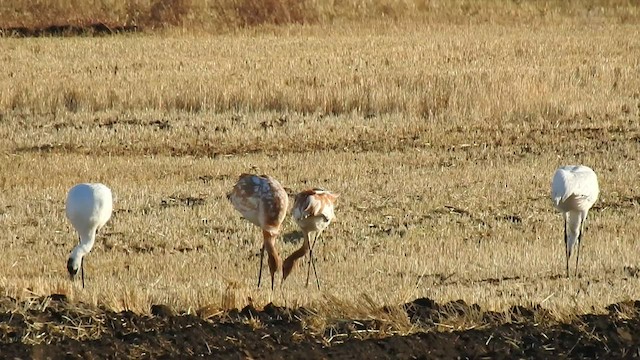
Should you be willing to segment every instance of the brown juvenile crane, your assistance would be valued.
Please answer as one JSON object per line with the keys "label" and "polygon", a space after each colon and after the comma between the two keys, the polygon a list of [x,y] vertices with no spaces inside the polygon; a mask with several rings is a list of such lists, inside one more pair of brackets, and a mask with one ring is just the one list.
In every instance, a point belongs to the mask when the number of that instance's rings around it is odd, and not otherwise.
{"label": "brown juvenile crane", "polygon": [[262,229],[263,239],[263,245],[261,251],[258,279],[258,287],[260,287],[264,255],[265,250],[268,255],[268,260],[271,276],[271,285],[272,291],[274,286],[274,275],[281,265],[281,261],[275,246],[276,239],[280,232],[280,229],[288,208],[288,195],[280,183],[272,177],[265,175],[242,174],[232,190],[227,196],[235,209],[241,213],[244,218]]}
{"label": "brown juvenile crane", "polygon": [[297,261],[308,252],[309,257],[306,286],[309,285],[310,270],[312,266],[314,271],[318,290],[320,286],[313,256],[313,250],[323,230],[325,230],[335,217],[334,210],[334,204],[339,195],[318,188],[303,191],[296,195],[292,213],[294,219],[304,233],[304,238],[303,245],[288,257],[285,260],[283,264],[283,281],[288,277]]}

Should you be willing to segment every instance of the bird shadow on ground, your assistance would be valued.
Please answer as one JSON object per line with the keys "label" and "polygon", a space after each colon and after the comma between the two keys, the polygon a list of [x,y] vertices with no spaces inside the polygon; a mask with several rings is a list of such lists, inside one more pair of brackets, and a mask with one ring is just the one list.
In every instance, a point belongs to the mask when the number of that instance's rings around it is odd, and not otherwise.
{"label": "bird shadow on ground", "polygon": [[617,201],[600,201],[595,204],[591,209],[594,211],[603,211],[609,209],[619,210],[633,208],[637,207],[640,202],[640,196],[623,196]]}
{"label": "bird shadow on ground", "polygon": [[300,231],[291,231],[291,232],[284,234],[282,237],[284,243],[294,243],[298,242],[298,240],[303,238],[304,236],[302,232]]}
{"label": "bird shadow on ground", "polygon": [[449,281],[456,274],[455,272],[450,274],[444,274],[440,273],[432,274],[426,274],[418,277],[418,282],[423,279],[432,278],[434,282],[439,285],[462,285],[479,284],[483,283],[493,285],[497,285],[503,282],[518,281],[531,281],[535,279],[554,280],[558,280],[567,278],[562,274],[553,274],[529,278],[529,277],[517,275],[513,276],[507,276],[495,278],[471,279],[464,279]]}

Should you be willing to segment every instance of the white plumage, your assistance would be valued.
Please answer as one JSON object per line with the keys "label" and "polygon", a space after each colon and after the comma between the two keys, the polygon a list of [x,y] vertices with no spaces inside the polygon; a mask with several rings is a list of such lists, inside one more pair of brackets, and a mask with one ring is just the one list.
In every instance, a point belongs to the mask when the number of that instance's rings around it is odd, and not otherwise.
{"label": "white plumage", "polygon": [[563,215],[565,223],[566,266],[567,276],[569,276],[569,260],[571,256],[574,245],[577,247],[576,254],[576,276],[578,265],[580,243],[582,239],[584,231],[584,223],[587,217],[588,212],[597,200],[599,193],[599,187],[596,173],[590,167],[579,165],[571,165],[558,168],[554,175],[552,183],[552,192],[551,196],[554,205]]}
{"label": "white plumage", "polygon": [[112,193],[110,189],[103,184],[97,183],[83,183],[74,186],[69,190],[66,201],[66,215],[69,220],[77,232],[79,237],[79,244],[75,247],[71,253],[67,263],[67,267],[70,277],[73,279],[81,267],[82,269],[82,280],[84,288],[84,282],[83,259],[85,255],[89,253],[94,245],[96,234],[107,222],[111,217],[113,206]]}

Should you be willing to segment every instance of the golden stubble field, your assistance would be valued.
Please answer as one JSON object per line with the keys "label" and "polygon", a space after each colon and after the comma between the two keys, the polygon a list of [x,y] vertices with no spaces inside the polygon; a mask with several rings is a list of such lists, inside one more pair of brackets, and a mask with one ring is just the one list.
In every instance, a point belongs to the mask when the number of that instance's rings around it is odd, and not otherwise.
{"label": "golden stubble field", "polygon": [[[481,24],[469,25],[371,24],[362,27],[292,26],[259,33],[252,31],[223,35],[135,35],[100,38],[0,39],[0,229],[0,288],[3,294],[20,298],[61,292],[76,300],[147,313],[151,304],[165,303],[185,310],[239,308],[249,303],[312,307],[327,316],[376,316],[378,306],[400,304],[422,296],[442,302],[458,299],[500,311],[514,304],[540,304],[560,316],[598,310],[615,301],[640,298],[637,233],[640,122],[640,34],[639,27],[597,18],[592,21],[560,21],[503,25]],[[240,218],[225,197],[241,172],[270,173],[293,192],[318,186],[340,193],[334,222],[316,249],[322,291],[304,287],[306,268],[299,268],[284,285],[256,287],[261,238],[258,229]],[[589,217],[581,255],[580,276],[565,279],[562,220],[549,199],[550,178],[558,164],[588,164],[599,174],[601,195]],[[115,211],[85,262],[87,288],[69,282],[64,264],[77,239],[64,214],[64,196],[73,183],[102,181],[115,191]],[[301,234],[288,216],[277,245],[284,257],[300,246]]]}

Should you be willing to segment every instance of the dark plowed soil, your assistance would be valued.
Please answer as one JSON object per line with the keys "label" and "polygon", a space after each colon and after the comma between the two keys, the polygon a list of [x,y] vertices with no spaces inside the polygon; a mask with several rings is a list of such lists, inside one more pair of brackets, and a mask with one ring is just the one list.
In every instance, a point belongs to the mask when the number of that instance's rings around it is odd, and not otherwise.
{"label": "dark plowed soil", "polygon": [[[582,315],[567,323],[556,323],[544,309],[515,307],[504,313],[483,312],[477,305],[468,305],[461,301],[440,305],[429,299],[419,299],[404,306],[410,321],[423,330],[408,336],[393,335],[393,326],[374,320],[340,320],[316,333],[305,325],[313,313],[305,309],[289,309],[268,305],[262,311],[249,306],[240,311],[235,310],[214,315],[207,320],[195,315],[180,315],[165,306],[153,306],[150,316],[126,312],[116,313],[79,304],[68,304],[63,295],[18,302],[9,298],[0,299],[0,357],[13,359],[80,358],[188,358],[192,357],[277,359],[284,358],[318,359],[323,358],[374,359],[440,358],[505,359],[527,358],[554,359],[558,358],[615,359],[640,357],[640,301],[612,304],[607,315]],[[475,320],[476,328],[463,331],[451,331],[438,324],[464,317]]]}

